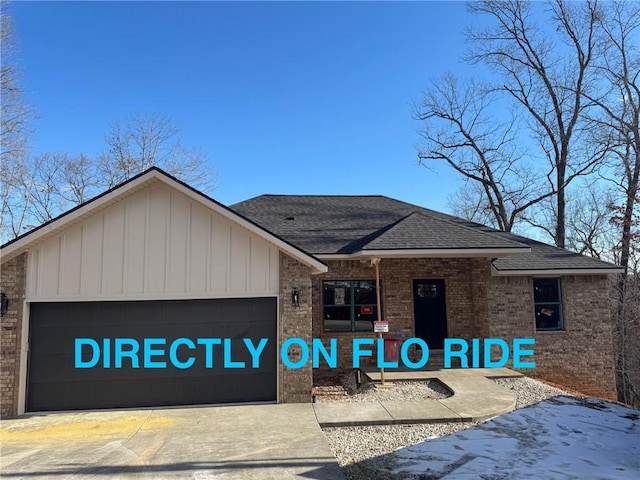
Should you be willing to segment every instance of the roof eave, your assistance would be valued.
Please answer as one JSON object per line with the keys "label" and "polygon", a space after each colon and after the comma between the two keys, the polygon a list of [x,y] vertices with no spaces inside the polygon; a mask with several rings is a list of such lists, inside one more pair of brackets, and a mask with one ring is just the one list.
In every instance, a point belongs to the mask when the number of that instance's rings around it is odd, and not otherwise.
{"label": "roof eave", "polygon": [[391,249],[361,250],[348,254],[328,253],[315,255],[317,258],[325,260],[343,260],[347,259],[378,258],[459,258],[463,257],[498,258],[516,254],[531,253],[531,247],[512,247],[510,248],[492,248],[426,249]]}
{"label": "roof eave", "polygon": [[623,273],[624,269],[620,267],[586,268],[573,268],[533,269],[498,269],[492,264],[491,273],[492,276],[556,276],[579,275],[606,275]]}

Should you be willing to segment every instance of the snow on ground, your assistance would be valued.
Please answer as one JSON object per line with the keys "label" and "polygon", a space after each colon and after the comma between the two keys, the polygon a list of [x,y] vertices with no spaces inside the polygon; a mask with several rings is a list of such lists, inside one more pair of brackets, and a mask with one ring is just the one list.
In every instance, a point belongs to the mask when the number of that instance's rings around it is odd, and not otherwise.
{"label": "snow on ground", "polygon": [[472,428],[398,450],[390,455],[390,464],[395,465],[391,470],[396,478],[431,478],[452,480],[483,479],[640,479],[640,412],[600,400],[559,396],[496,418]]}

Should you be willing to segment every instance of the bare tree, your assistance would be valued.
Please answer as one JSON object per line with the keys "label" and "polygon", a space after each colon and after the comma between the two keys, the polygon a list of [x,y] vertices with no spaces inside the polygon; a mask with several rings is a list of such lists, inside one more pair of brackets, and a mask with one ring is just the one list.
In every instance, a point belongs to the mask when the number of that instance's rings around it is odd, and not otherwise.
{"label": "bare tree", "polygon": [[197,150],[184,148],[179,137],[179,130],[167,116],[161,115],[144,116],[137,114],[125,122],[114,122],[106,138],[110,151],[93,158],[82,154],[75,156],[64,153],[47,153],[23,159],[15,163],[3,162],[0,167],[3,178],[3,188],[0,194],[3,222],[1,234],[3,240],[9,240],[40,224],[48,221],[71,207],[83,203],[107,189],[115,186],[154,165],[158,166],[185,182],[208,193],[214,188],[213,174],[205,155]]}
{"label": "bare tree", "polygon": [[205,154],[201,150],[184,148],[180,135],[180,130],[169,117],[163,114],[156,113],[150,115],[136,114],[121,120],[115,120],[105,138],[109,150],[99,157],[98,176],[106,187],[112,187],[153,166],[157,166],[195,187],[204,191],[211,190],[215,187],[212,171]]}
{"label": "bare tree", "polygon": [[456,191],[448,196],[447,201],[448,207],[452,214],[459,217],[494,228],[499,229],[499,226],[490,206],[486,200],[484,191],[481,184],[472,180],[466,179],[461,187]]}
{"label": "bare tree", "polygon": [[595,134],[593,139],[606,147],[608,155],[608,169],[604,171],[605,179],[616,188],[617,197],[608,202],[612,224],[618,232],[618,240],[615,244],[618,261],[625,271],[617,279],[614,291],[614,327],[617,355],[617,366],[619,398],[627,403],[640,404],[640,335],[638,331],[640,324],[640,283],[638,279],[638,245],[640,241],[640,215],[637,210],[640,199],[640,41],[640,3],[617,1],[611,2],[598,21],[600,39],[605,49],[594,65],[599,78],[599,90],[582,92],[585,99],[598,107],[587,117]]}
{"label": "bare tree", "polygon": [[617,229],[611,222],[611,211],[610,206],[614,198],[613,192],[604,188],[602,184],[595,182],[577,186],[577,191],[572,191],[568,198],[567,207],[567,248],[576,252],[606,261],[616,261],[614,247],[617,242]]}
{"label": "bare tree", "polygon": [[[616,357],[616,368],[619,400],[636,407],[640,407],[640,249],[637,248],[640,243],[637,239],[632,244],[630,259],[627,270],[626,282],[621,283],[617,280],[613,282],[612,289],[615,302],[613,327],[614,339],[614,349]],[[625,288],[621,292],[620,288]]]}
{"label": "bare tree", "polygon": [[83,154],[73,157],[66,154],[61,154],[58,159],[60,165],[57,176],[57,184],[56,188],[59,196],[65,201],[73,205],[77,205],[83,203],[96,194],[100,183],[98,176],[98,165],[97,161]]}
{"label": "bare tree", "polygon": [[545,158],[548,163],[549,193],[553,192],[557,210],[554,238],[556,245],[564,248],[566,233],[566,188],[574,178],[590,172],[603,159],[602,151],[588,156],[572,154],[580,135],[580,122],[585,109],[589,106],[582,93],[592,88],[589,73],[596,49],[595,32],[600,10],[596,1],[588,1],[575,4],[561,0],[547,1],[547,23],[541,27],[531,14],[532,3],[521,0],[504,1],[488,0],[472,3],[469,11],[492,19],[493,25],[485,29],[469,29],[467,35],[472,47],[467,59],[472,63],[481,63],[490,67],[500,78],[493,87],[512,100],[526,116],[529,134],[537,145],[539,157]]}
{"label": "bare tree", "polygon": [[2,240],[8,240],[22,234],[40,224],[50,220],[65,210],[85,201],[99,192],[96,176],[96,162],[90,158],[83,155],[73,157],[65,153],[45,153],[40,155],[28,157],[22,161],[10,165],[6,163],[1,164],[3,183],[2,195],[3,221]]}
{"label": "bare tree", "polygon": [[23,181],[28,177],[30,173],[25,163],[17,162],[0,162],[0,174],[3,180],[0,185],[2,213],[2,227],[0,231],[3,240],[8,240],[18,236],[23,233],[27,228],[29,200],[29,194],[23,188]]}
{"label": "bare tree", "polygon": [[627,270],[629,262],[632,239],[632,229],[634,212],[637,208],[640,183],[640,45],[637,39],[640,34],[640,4],[627,2],[614,2],[600,21],[603,40],[607,47],[596,67],[603,84],[607,85],[606,90],[598,95],[583,92],[584,96],[598,107],[597,113],[589,117],[596,130],[604,132],[599,140],[606,145],[610,162],[613,166],[608,179],[615,184],[622,195],[622,206],[617,213],[621,230],[620,265]]}
{"label": "bare tree", "polygon": [[8,2],[3,0],[0,4],[0,55],[2,59],[0,66],[0,101],[2,105],[2,111],[0,123],[0,162],[13,162],[23,159],[26,155],[28,140],[30,132],[30,123],[34,116],[33,111],[25,101],[23,91],[19,84],[19,77],[15,61],[16,51],[13,21],[8,11]]}
{"label": "bare tree", "polygon": [[30,224],[25,226],[31,228],[52,219],[64,210],[67,204],[64,198],[60,195],[59,180],[61,171],[67,158],[64,154],[45,153],[31,158],[27,164],[28,174],[22,178],[20,186],[26,201],[25,206]]}
{"label": "bare tree", "polygon": [[525,210],[555,192],[540,193],[536,180],[536,175],[523,160],[524,155],[517,141],[517,124],[513,118],[501,121],[490,113],[494,105],[495,96],[484,86],[474,81],[463,83],[450,74],[433,81],[422,101],[415,109],[415,118],[425,123],[422,133],[424,142],[419,152],[420,162],[424,165],[433,160],[444,160],[466,179],[463,195],[457,197],[455,204],[457,209],[487,221],[502,230],[511,231],[516,221]]}
{"label": "bare tree", "polygon": [[[467,36],[472,46],[467,61],[490,67],[497,79],[490,88],[463,88],[451,81],[434,84],[427,93],[417,117],[425,123],[424,136],[427,142],[420,152],[420,160],[445,160],[466,179],[466,189],[450,201],[455,211],[473,219],[489,219],[489,223],[505,230],[513,228],[516,221],[521,220],[549,235],[557,245],[621,264],[626,272],[614,282],[614,335],[620,400],[636,405],[640,403],[640,219],[638,208],[640,201],[640,3],[617,1],[600,4],[595,0],[574,3],[561,0],[548,0],[544,4],[517,0],[487,0],[472,3],[469,10],[491,20],[489,28],[468,30]],[[510,101],[505,114],[490,115],[497,110],[491,95]],[[516,202],[506,202],[510,189],[520,192]],[[538,181],[532,186],[517,182],[537,176]],[[517,172],[516,178],[499,176],[502,171]],[[514,150],[514,138],[529,151]],[[510,127],[495,120],[506,117]]]}
{"label": "bare tree", "polygon": [[34,118],[34,113],[25,100],[23,91],[19,84],[19,75],[16,66],[16,48],[13,21],[8,9],[8,2],[2,0],[0,4],[0,56],[2,60],[0,64],[0,103],[2,107],[0,115],[0,173],[2,180],[0,184],[0,233],[3,238],[15,236],[21,232],[26,214],[23,195],[19,189],[20,179],[23,175],[25,170],[22,163],[27,156],[29,136],[31,132],[31,122]]}

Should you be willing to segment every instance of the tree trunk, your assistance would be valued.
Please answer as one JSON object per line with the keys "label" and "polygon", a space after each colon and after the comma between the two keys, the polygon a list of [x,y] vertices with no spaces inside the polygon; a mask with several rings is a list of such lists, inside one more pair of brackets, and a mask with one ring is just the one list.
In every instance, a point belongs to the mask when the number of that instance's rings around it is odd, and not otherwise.
{"label": "tree trunk", "polygon": [[566,169],[565,165],[561,163],[558,165],[557,174],[557,193],[556,197],[557,201],[557,213],[555,239],[556,246],[563,248],[565,247],[566,230],[566,209],[565,184],[564,186]]}

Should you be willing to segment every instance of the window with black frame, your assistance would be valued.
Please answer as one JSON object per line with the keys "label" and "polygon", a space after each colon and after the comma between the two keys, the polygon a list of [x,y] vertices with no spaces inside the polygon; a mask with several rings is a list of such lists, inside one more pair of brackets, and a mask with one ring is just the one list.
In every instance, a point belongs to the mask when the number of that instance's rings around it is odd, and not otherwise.
{"label": "window with black frame", "polygon": [[340,280],[338,281],[323,281],[323,331],[328,332],[373,332],[373,322],[377,320],[376,280]]}
{"label": "window with black frame", "polygon": [[560,278],[533,278],[534,298],[534,306],[536,326],[536,330],[541,331],[559,331],[564,330],[564,326],[562,306],[561,285]]}

